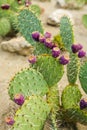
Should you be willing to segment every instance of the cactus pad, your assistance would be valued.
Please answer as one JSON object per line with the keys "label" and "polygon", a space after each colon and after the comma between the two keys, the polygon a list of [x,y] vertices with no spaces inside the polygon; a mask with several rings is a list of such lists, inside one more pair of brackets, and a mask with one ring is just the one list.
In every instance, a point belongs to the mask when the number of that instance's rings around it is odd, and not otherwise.
{"label": "cactus pad", "polygon": [[46,119],[47,118],[50,111],[50,108],[47,103],[38,96],[31,96],[28,101],[27,99],[23,105],[20,110],[17,111],[15,118],[15,123],[11,130],[43,130],[43,129]]}
{"label": "cactus pad", "polygon": [[41,33],[43,33],[43,31],[40,20],[34,15],[36,14],[34,14],[30,11],[26,9],[21,11],[20,12],[20,13],[18,17],[18,21],[19,25],[18,23],[20,33],[24,36],[27,41],[32,45],[35,45],[36,43],[32,38],[31,34],[33,33],[31,32],[37,31]]}
{"label": "cactus pad", "polygon": [[70,61],[68,65],[67,66],[67,74],[68,80],[70,84],[75,84],[76,80],[77,80],[78,68],[78,60],[77,55],[71,53],[70,57]]}
{"label": "cactus pad", "polygon": [[55,113],[58,109],[59,105],[59,99],[58,86],[56,85],[52,87],[51,87],[48,92],[47,95],[47,101],[50,106],[51,104],[52,111],[54,112],[55,110]]}
{"label": "cactus pad", "polygon": [[66,86],[66,87],[63,91],[61,100],[62,102],[63,108],[65,109],[74,108],[72,107],[77,106],[79,101],[80,101],[81,97],[82,96],[80,91],[78,87],[78,85],[70,85]]}
{"label": "cactus pad", "polygon": [[68,122],[79,123],[86,125],[87,125],[87,112],[83,110],[81,110],[77,107],[75,108],[71,108],[64,111],[63,111],[62,115],[64,116],[62,117],[64,121]]}
{"label": "cactus pad", "polygon": [[79,77],[81,85],[84,91],[87,93],[87,61],[83,64],[82,65],[80,69],[79,76]]}
{"label": "cactus pad", "polygon": [[13,79],[11,81],[9,85],[9,94],[12,100],[14,96],[14,95],[18,93],[20,93],[24,95],[26,97],[27,97],[34,94],[37,95],[42,95],[42,96],[46,94],[48,90],[48,87],[46,82],[41,74],[35,70],[31,69],[26,69],[24,70],[23,70],[15,75]]}
{"label": "cactus pad", "polygon": [[36,16],[39,16],[41,13],[41,9],[38,5],[34,4],[32,4],[29,6],[29,10],[36,14]]}
{"label": "cactus pad", "polygon": [[36,55],[47,54],[51,54],[51,50],[48,48],[44,46],[45,45],[38,42],[35,46],[34,54]]}
{"label": "cactus pad", "polygon": [[11,29],[11,26],[9,20],[5,18],[1,18],[0,21],[0,36],[4,36],[8,34]]}
{"label": "cactus pad", "polygon": [[73,33],[72,26],[68,17],[65,16],[61,18],[60,25],[60,35],[62,39],[62,41],[64,44],[65,48],[69,51],[71,51],[71,45],[73,44],[74,40]]}
{"label": "cactus pad", "polygon": [[51,87],[58,83],[58,81],[62,78],[64,70],[63,72],[63,66],[59,63],[58,59],[53,58],[52,56],[46,55],[40,55],[42,56],[38,56],[37,61],[33,66],[33,68],[37,69],[43,76],[47,83],[49,87]]}

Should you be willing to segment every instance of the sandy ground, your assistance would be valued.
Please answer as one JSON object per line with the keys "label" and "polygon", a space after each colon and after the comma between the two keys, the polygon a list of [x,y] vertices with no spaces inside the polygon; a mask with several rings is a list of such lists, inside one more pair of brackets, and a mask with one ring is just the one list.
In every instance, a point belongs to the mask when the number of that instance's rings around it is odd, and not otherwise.
{"label": "sandy ground", "polygon": [[[14,103],[11,101],[10,100],[8,94],[8,85],[10,80],[14,75],[17,72],[23,68],[28,67],[29,65],[27,61],[27,57],[24,57],[13,53],[5,52],[0,49],[0,130],[8,130],[8,128],[6,124],[5,126],[4,119],[4,118],[8,112],[13,110],[14,108]],[[78,42],[83,44],[85,51],[87,51],[87,28],[86,30],[82,24],[82,20],[81,22],[82,15],[87,13],[87,6],[84,6],[84,8],[78,11],[79,10],[69,10],[73,16],[73,17],[75,21],[74,29],[75,35],[75,42]],[[52,33],[53,36],[59,32],[59,28],[57,27],[52,27],[47,25],[46,23],[48,15],[53,11],[59,8],[56,5],[56,0],[52,0],[51,2],[38,2],[37,0],[33,0],[35,4],[36,3],[39,4],[45,10],[43,14],[42,14],[40,18],[42,21],[45,31],[48,31]],[[67,80],[65,76],[64,76],[59,86],[59,87],[61,91],[64,87],[66,83],[67,85]],[[79,126],[81,130],[87,130],[87,126],[86,128],[83,126]],[[83,90],[82,92],[84,93]]]}

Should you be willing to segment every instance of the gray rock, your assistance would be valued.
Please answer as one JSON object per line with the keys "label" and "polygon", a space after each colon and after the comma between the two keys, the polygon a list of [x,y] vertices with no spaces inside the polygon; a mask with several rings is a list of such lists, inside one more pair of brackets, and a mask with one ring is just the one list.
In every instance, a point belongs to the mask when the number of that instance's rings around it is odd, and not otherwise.
{"label": "gray rock", "polygon": [[65,0],[55,0],[57,1],[57,5],[58,4],[62,7],[66,7],[66,3]]}
{"label": "gray rock", "polygon": [[19,38],[14,38],[8,41],[1,42],[1,48],[6,51],[11,52],[15,52],[21,55],[27,56],[28,55],[32,53],[34,49],[33,48],[23,37],[17,37]]}
{"label": "gray rock", "polygon": [[47,24],[49,24],[55,26],[59,26],[60,25],[60,21],[61,17],[65,16],[69,17],[72,24],[73,26],[74,22],[74,21],[71,13],[68,11],[64,9],[58,9],[56,10],[50,14],[47,20]]}

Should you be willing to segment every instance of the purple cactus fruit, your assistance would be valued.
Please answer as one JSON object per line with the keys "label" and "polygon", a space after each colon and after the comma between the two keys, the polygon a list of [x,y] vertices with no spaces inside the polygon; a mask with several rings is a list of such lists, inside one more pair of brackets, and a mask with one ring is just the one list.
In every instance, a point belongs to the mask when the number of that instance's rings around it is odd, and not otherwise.
{"label": "purple cactus fruit", "polygon": [[70,47],[72,48],[72,52],[75,53],[76,53],[84,47],[80,44],[74,44]]}
{"label": "purple cactus fruit", "polygon": [[10,5],[8,4],[5,4],[1,5],[1,8],[4,10],[8,10],[10,7]]}
{"label": "purple cactus fruit", "polygon": [[44,43],[46,38],[42,35],[40,35],[39,38],[39,42]]}
{"label": "purple cactus fruit", "polygon": [[82,50],[81,49],[78,53],[78,57],[81,58],[85,57],[86,56],[86,52]]}
{"label": "purple cactus fruit", "polygon": [[13,125],[15,122],[13,118],[11,117],[7,117],[6,116],[5,121],[7,124],[8,125]]}
{"label": "purple cactus fruit", "polygon": [[22,105],[23,104],[25,100],[23,95],[21,94],[16,94],[14,97],[14,102],[19,105]]}
{"label": "purple cactus fruit", "polygon": [[47,32],[44,34],[45,38],[51,38],[51,33]]}
{"label": "purple cactus fruit", "polygon": [[62,55],[59,59],[60,64],[65,65],[69,63],[69,56],[66,56]]}
{"label": "purple cactus fruit", "polygon": [[36,31],[37,32],[33,32],[32,34],[32,38],[36,41],[40,41],[39,40],[40,33]]}
{"label": "purple cactus fruit", "polygon": [[83,47],[81,44],[78,44],[78,48],[80,51]]}
{"label": "purple cactus fruit", "polygon": [[28,7],[29,7],[30,4],[31,6],[31,2],[28,0],[25,1],[25,6]]}
{"label": "purple cactus fruit", "polygon": [[84,109],[87,108],[87,99],[81,99],[80,102],[80,109]]}
{"label": "purple cactus fruit", "polygon": [[54,47],[52,50],[52,56],[55,58],[59,56],[60,54],[60,49],[58,47]]}
{"label": "purple cactus fruit", "polygon": [[46,40],[45,38],[44,44],[46,47],[52,49],[53,48],[53,44],[51,40],[52,39],[47,38]]}
{"label": "purple cactus fruit", "polygon": [[33,64],[36,63],[37,59],[36,60],[36,56],[32,55],[31,56],[30,55],[28,59],[29,63]]}

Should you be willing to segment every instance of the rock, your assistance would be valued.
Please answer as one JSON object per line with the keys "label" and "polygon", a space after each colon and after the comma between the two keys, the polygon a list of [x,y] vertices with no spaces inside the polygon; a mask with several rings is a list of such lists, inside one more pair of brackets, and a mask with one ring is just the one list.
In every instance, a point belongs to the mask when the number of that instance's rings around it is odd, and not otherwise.
{"label": "rock", "polygon": [[70,12],[64,9],[58,9],[51,14],[49,16],[47,20],[47,24],[55,26],[59,26],[60,25],[60,21],[61,17],[66,16],[70,18],[72,25],[74,24],[74,21],[72,16]]}
{"label": "rock", "polygon": [[66,3],[65,0],[57,0],[57,4],[61,6],[62,7],[66,7]]}
{"label": "rock", "polygon": [[19,38],[14,38],[8,41],[5,41],[1,43],[1,48],[6,51],[11,52],[15,52],[21,55],[22,55],[26,56],[32,53],[34,49],[33,48],[23,37],[17,37]]}

